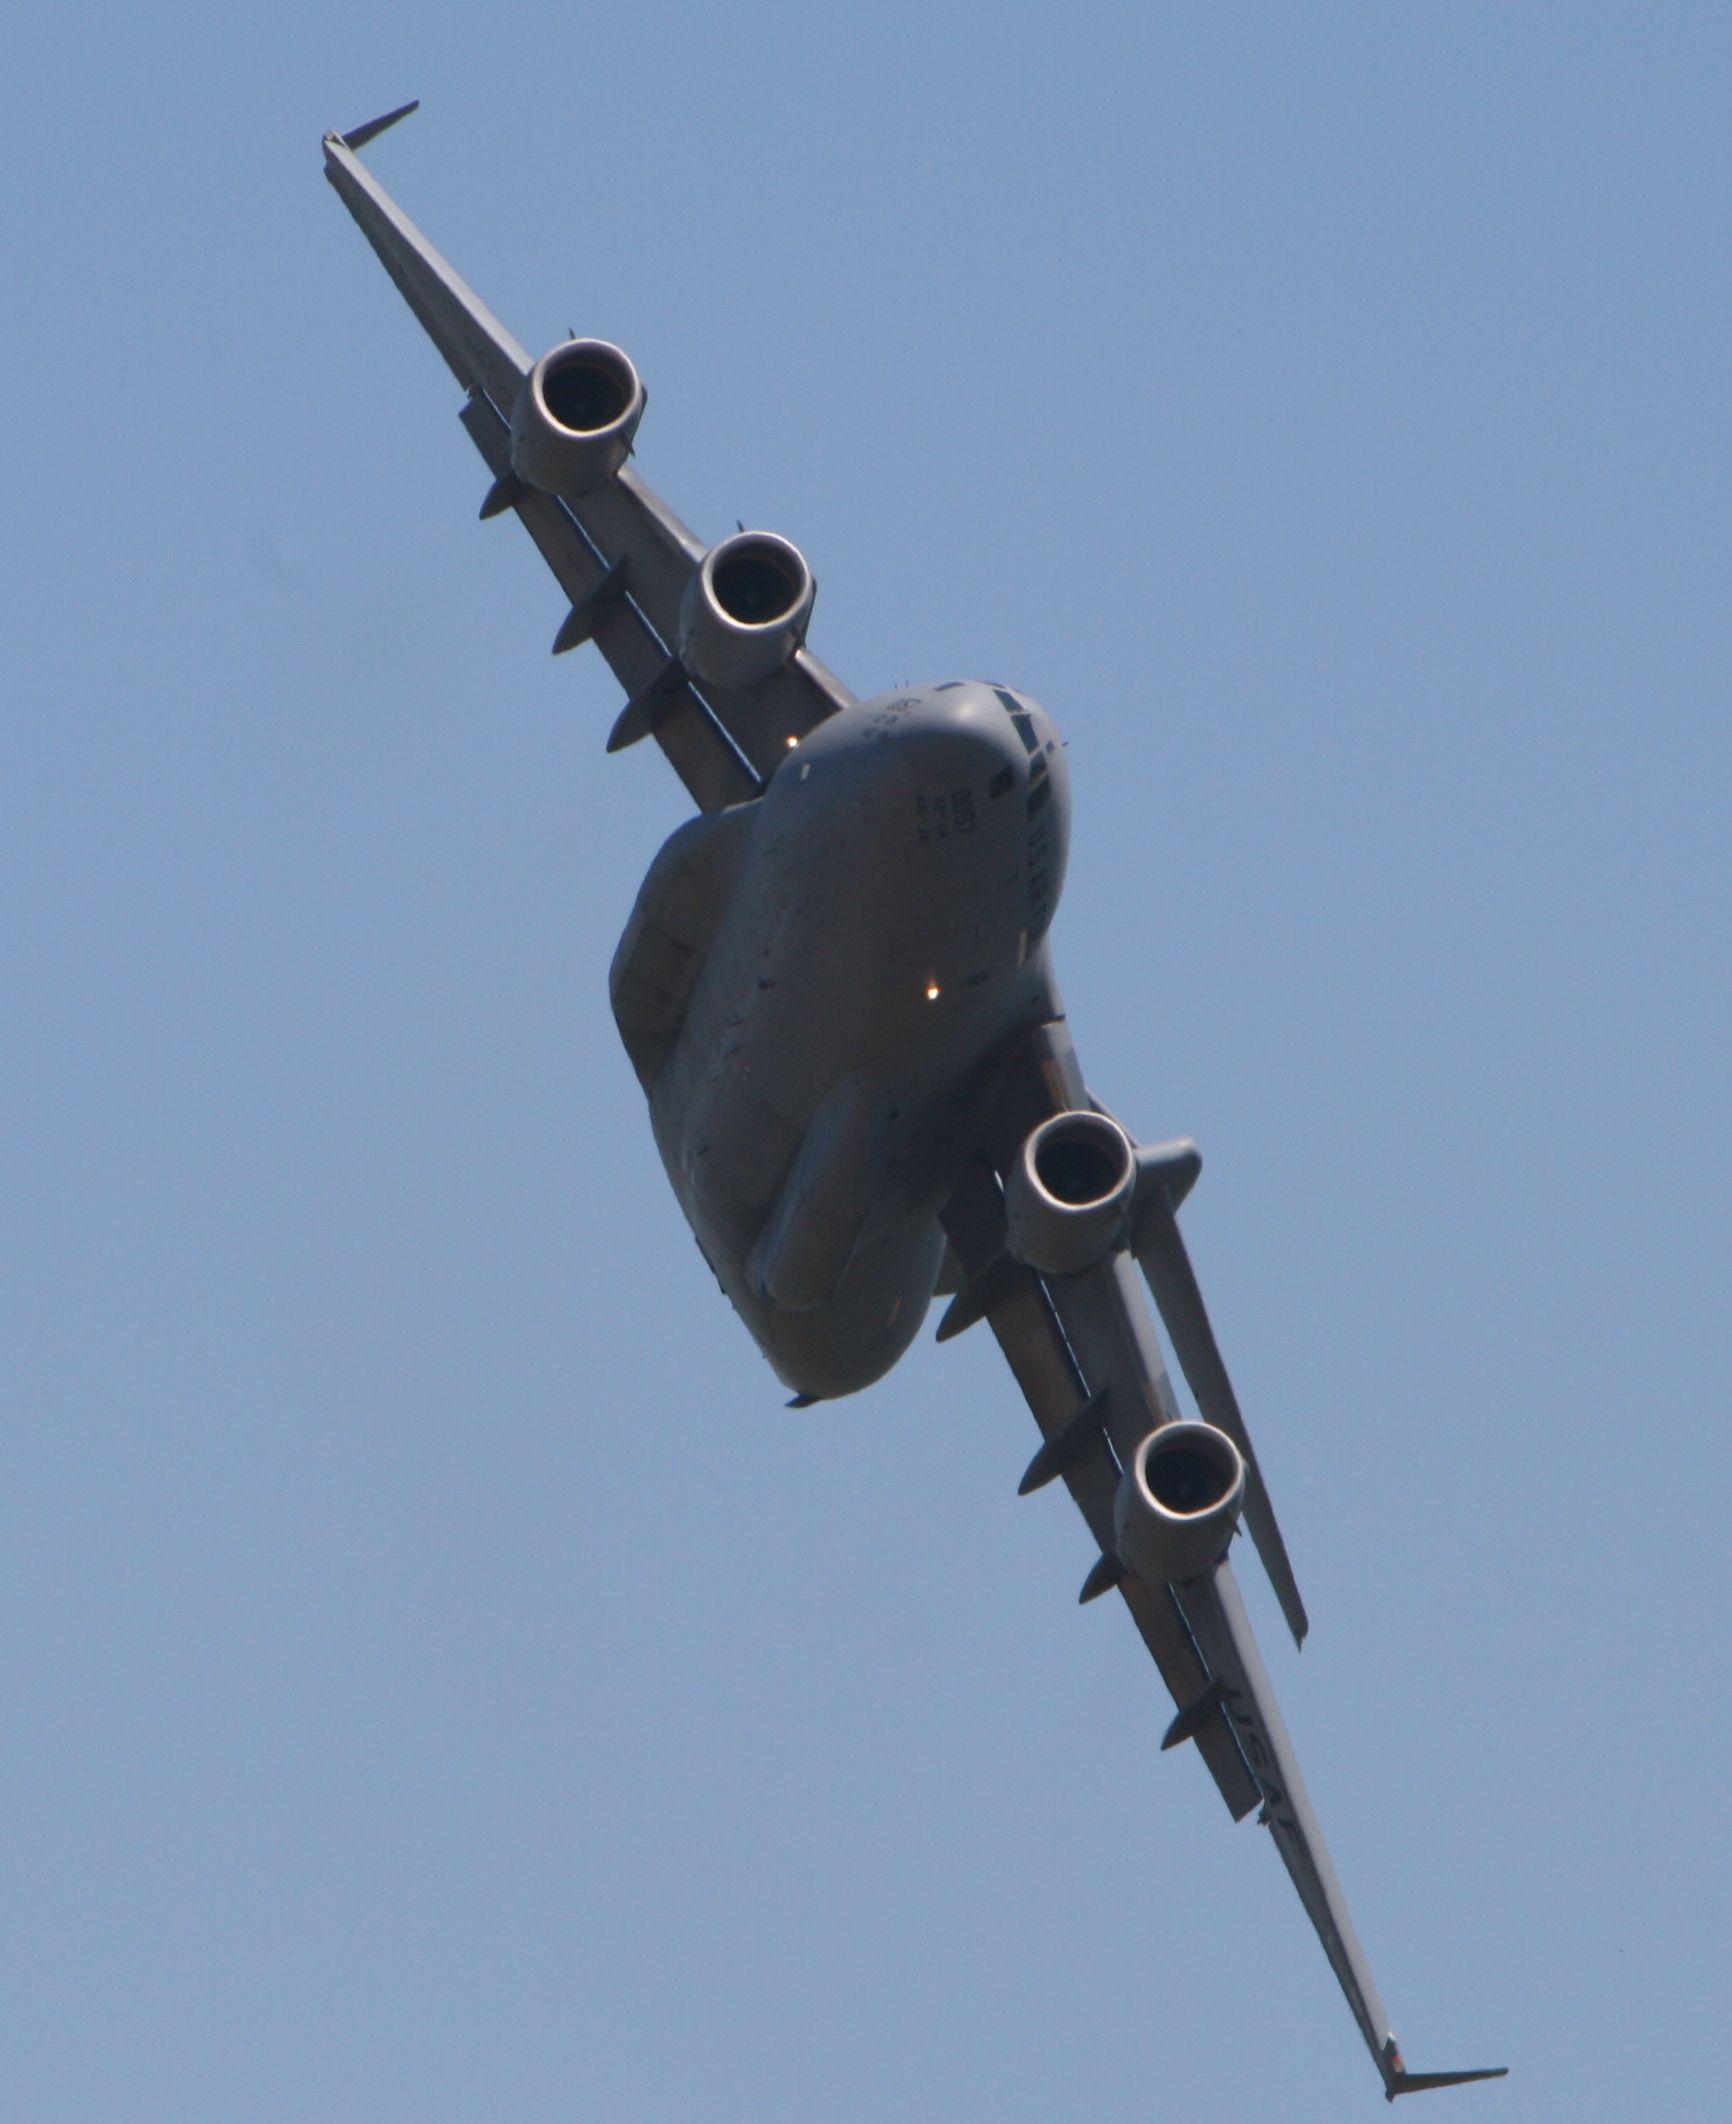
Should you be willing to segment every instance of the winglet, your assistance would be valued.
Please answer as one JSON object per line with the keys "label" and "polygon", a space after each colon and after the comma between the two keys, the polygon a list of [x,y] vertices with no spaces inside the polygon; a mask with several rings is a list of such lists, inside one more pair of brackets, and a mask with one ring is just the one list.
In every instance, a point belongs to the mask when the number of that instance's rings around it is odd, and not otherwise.
{"label": "winglet", "polygon": [[349,132],[337,135],[343,146],[352,152],[357,151],[402,119],[419,109],[419,103],[416,99]]}
{"label": "winglet", "polygon": [[1386,2099],[1392,2102],[1398,2095],[1464,2084],[1506,2076],[1509,2068],[1494,2068],[1435,2073],[1410,2073],[1405,2068],[1395,2041],[1391,2037],[1378,2061],[1384,2076]]}

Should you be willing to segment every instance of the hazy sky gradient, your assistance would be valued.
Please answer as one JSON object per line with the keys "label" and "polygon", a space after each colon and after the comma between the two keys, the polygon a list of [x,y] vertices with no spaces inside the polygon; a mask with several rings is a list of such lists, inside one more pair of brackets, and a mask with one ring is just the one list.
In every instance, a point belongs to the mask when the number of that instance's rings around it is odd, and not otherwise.
{"label": "hazy sky gradient", "polygon": [[1208,1165],[1184,1218],[1315,1624],[1296,1658],[1248,1553],[1241,1565],[1289,1723],[1411,2066],[1511,2065],[1506,2084],[1426,2098],[1449,2119],[1720,2119],[1732,1890],[1726,1811],[1732,1087],[1728,533],[1732,16],[1690,5],[917,6],[348,7],[34,11],[9,39],[1,971],[0,1323],[11,1381],[0,1480],[0,2109],[30,2124],[409,2124],[1323,2123],[1379,2113],[1376,2078],[1266,1836],[1230,1822],[1195,1759],[1157,1754],[1170,1706],[1116,1603],[1075,1610],[1090,1544],[1063,1496],[1014,1497],[1035,1432],[984,1331],[844,1404],[795,1415],[706,1274],[666,1187],[606,1004],[605,969],[643,869],[685,805],[654,749],[603,757],[617,696],[598,657],[548,658],[561,600],[521,533],[473,521],[485,482],[448,377],[319,174],[318,136],[419,94],[422,114],[368,152],[377,175],[532,350],[576,327],[626,345],[651,391],[638,465],[706,536],[746,519],[799,541],[820,579],[813,646],[856,689],[974,674],[1033,692],[1070,740],[1077,832],[1055,952],[1090,1084],[1140,1132],[1197,1135]]}

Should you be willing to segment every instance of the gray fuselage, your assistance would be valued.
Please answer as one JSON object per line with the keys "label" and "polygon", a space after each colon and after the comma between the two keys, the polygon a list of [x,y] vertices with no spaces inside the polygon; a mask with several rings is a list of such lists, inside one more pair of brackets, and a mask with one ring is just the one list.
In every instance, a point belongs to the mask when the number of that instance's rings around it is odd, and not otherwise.
{"label": "gray fuselage", "polygon": [[1003,688],[967,682],[902,690],[836,713],[793,748],[758,799],[682,826],[652,865],[615,959],[611,983],[616,1019],[647,1094],[660,1155],[706,1259],[781,1379],[801,1393],[831,1398],[879,1378],[911,1343],[932,1295],[944,1246],[937,1218],[976,1142],[996,1062],[1019,1033],[1055,1013],[1044,938],[1064,879],[1070,799],[1063,750],[1041,709]]}

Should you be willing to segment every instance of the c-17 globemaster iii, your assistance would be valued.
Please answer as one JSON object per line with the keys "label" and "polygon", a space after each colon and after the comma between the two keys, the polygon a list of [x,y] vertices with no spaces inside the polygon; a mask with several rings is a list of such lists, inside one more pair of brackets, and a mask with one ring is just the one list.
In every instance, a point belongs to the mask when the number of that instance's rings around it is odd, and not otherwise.
{"label": "c-17 globemaster iii", "polygon": [[[804,646],[815,586],[804,557],[784,538],[746,529],[706,547],[638,477],[628,461],[646,398],[635,368],[611,343],[573,337],[533,362],[362,168],[356,152],[412,106],[323,143],[327,175],[467,395],[460,417],[492,476],[481,515],[517,514],[568,599],[554,649],[596,644],[627,693],[607,749],[655,739],[699,808],[651,864],[611,968],[611,1001],[674,1191],[721,1286],[799,1405],[856,1392],[886,1373],[916,1336],[934,1294],[950,1297],[939,1339],[986,1321],[1042,1432],[1021,1487],[1064,1482],[1098,1551],[1081,1597],[1119,1592],[1177,1705],[1164,1746],[1193,1742],[1235,1820],[1258,1809],[1297,1888],[1390,2096],[1502,2073],[1407,2071],[1346,1909],[1226,1553],[1243,1518],[1296,1641],[1308,1625],[1276,1519],[1175,1218],[1201,1164],[1189,1140],[1140,1147],[1086,1089],[1056,989],[1047,934],[1064,879],[1071,812],[1065,754],[1044,711],[1013,688],[970,680],[908,687],[861,703]],[[1200,1415],[1181,1414],[1142,1294],[1147,1282]]]}

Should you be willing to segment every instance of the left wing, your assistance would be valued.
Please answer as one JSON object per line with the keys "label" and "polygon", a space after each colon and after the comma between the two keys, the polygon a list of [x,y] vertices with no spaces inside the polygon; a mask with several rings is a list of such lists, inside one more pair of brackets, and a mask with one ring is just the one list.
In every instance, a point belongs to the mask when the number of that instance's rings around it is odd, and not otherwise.
{"label": "left wing", "polygon": [[[702,809],[717,809],[756,796],[790,746],[854,697],[799,641],[776,667],[761,674],[699,680],[681,658],[682,613],[709,550],[625,461],[597,480],[539,489],[514,470],[513,427],[533,371],[541,369],[386,194],[358,160],[358,148],[417,107],[412,103],[349,133],[324,136],[325,174],[468,397],[460,418],[493,476],[481,514],[517,513],[569,600],[567,614],[554,640],[555,654],[593,639],[628,694],[609,741],[612,750],[652,733]],[[635,385],[637,376],[617,349],[607,349]]]}
{"label": "left wing", "polygon": [[[1226,1555],[1237,1516],[1256,1496],[1266,1537],[1258,1543],[1298,1636],[1304,1617],[1255,1462],[1172,1213],[1199,1164],[1190,1145],[1140,1153],[1088,1098],[1065,1025],[1055,1017],[1009,1060],[987,1165],[971,1167],[944,1217],[965,1280],[938,1331],[943,1340],[984,1317],[1000,1342],[1044,1436],[1023,1482],[1024,1491],[1061,1475],[1081,1508],[1100,1554],[1082,1589],[1085,1601],[1117,1585],[1178,1705],[1163,1747],[1194,1739],[1235,1819],[1258,1804],[1380,2073],[1387,2096],[1501,2075],[1504,2068],[1436,2074],[1408,2073],[1358,1939]],[[1146,1268],[1207,1421],[1182,1420],[1139,1285],[1137,1259]],[[1043,1181],[1040,1147],[1050,1130],[1068,1132],[1071,1158],[1046,1168],[1058,1193]],[[1074,1186],[1081,1151],[1099,1155],[1085,1187]]]}

